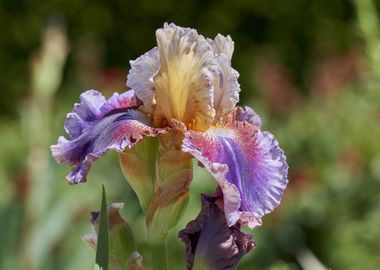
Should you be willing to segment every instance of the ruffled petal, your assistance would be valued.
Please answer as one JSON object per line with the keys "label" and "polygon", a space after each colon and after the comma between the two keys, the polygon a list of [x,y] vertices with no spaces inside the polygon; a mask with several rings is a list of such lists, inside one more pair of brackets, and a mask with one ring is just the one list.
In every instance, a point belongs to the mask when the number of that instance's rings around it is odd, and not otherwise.
{"label": "ruffled petal", "polygon": [[118,112],[120,112],[126,109],[126,108],[131,109],[135,109],[139,106],[142,105],[141,100],[138,99],[134,91],[128,91],[121,94],[117,93],[114,93],[100,108],[101,113],[102,111],[101,117],[103,117],[108,114]]}
{"label": "ruffled petal", "polygon": [[163,129],[156,129],[149,126],[149,121],[143,113],[134,109],[142,103],[133,94],[133,90],[120,95],[118,94],[113,95],[108,101],[91,103],[87,97],[96,96],[98,102],[100,93],[92,90],[81,95],[81,103],[75,105],[73,112],[67,116],[78,121],[76,125],[70,125],[70,129],[71,141],[60,136],[57,144],[50,147],[54,158],[57,162],[66,164],[75,167],[72,171],[66,178],[73,184],[86,181],[86,177],[90,168],[95,161],[111,149],[121,152],[127,147],[131,147],[144,136],[154,136],[167,130]]}
{"label": "ruffled petal", "polygon": [[234,43],[230,36],[224,36],[220,34],[218,34],[213,41],[209,39],[209,40],[215,53],[219,55],[220,54],[225,54],[230,61],[232,58],[233,53],[234,49]]}
{"label": "ruffled petal", "polygon": [[90,122],[95,121],[102,117],[102,112],[99,110],[106,101],[103,95],[99,92],[95,90],[88,90],[80,95],[80,103],[75,104],[72,112],[68,114],[64,124],[65,129],[68,134],[73,138],[78,137],[87,126],[87,123]]}
{"label": "ruffled petal", "polygon": [[256,246],[250,235],[241,232],[238,225],[229,227],[226,221],[224,213],[220,209],[214,202],[212,198],[202,197],[202,209],[196,219],[188,223],[185,229],[180,232],[179,236],[186,245],[187,265],[187,269],[207,269],[211,270],[230,269],[235,269],[243,255]]}
{"label": "ruffled petal", "polygon": [[230,114],[234,111],[235,107],[239,100],[240,86],[238,82],[239,73],[231,67],[231,63],[227,56],[223,54],[221,54],[216,57],[220,66],[220,70],[219,75],[215,81],[214,106],[216,113],[216,119],[224,118],[226,115]]}
{"label": "ruffled petal", "polygon": [[157,73],[159,69],[160,65],[159,55],[157,47],[156,47],[146,53],[135,60],[134,61],[130,61],[131,69],[127,77],[127,86],[133,90],[134,90],[138,98],[143,101],[145,109],[149,112],[151,112],[154,102],[154,98],[155,88],[153,78]]}
{"label": "ruffled petal", "polygon": [[226,125],[222,128],[212,128],[205,132],[186,131],[184,141],[182,147],[183,151],[191,153],[196,158],[207,168],[218,182],[223,192],[224,200],[224,209],[228,223],[230,226],[236,223],[237,221],[252,228],[261,224],[261,217],[275,209],[281,201],[282,194],[288,183],[287,176],[287,172],[288,168],[284,154],[278,143],[270,132],[262,132],[256,127],[246,122],[241,122],[230,119]]}
{"label": "ruffled petal", "polygon": [[214,40],[208,39],[208,40],[212,47],[217,59],[219,66],[219,76],[215,79],[214,107],[216,111],[216,119],[217,121],[227,115],[232,113],[239,99],[240,86],[238,82],[239,73],[231,67],[231,61],[234,49],[234,43],[229,35],[226,37],[218,33]]}
{"label": "ruffled petal", "polygon": [[160,69],[158,73],[154,78],[156,93],[156,101],[155,122],[157,123],[174,118],[184,122],[186,126],[196,130],[207,130],[211,123],[215,114],[213,107],[213,103],[214,99],[213,94],[214,79],[218,71],[218,64],[211,47],[205,38],[192,29],[179,27],[172,24],[165,24],[164,28],[156,31],[160,60]]}
{"label": "ruffled petal", "polygon": [[253,110],[253,109],[248,106],[240,107],[239,105],[236,109],[235,114],[236,112],[236,120],[243,122],[247,122],[257,127],[257,128],[261,128],[261,120],[259,116]]}

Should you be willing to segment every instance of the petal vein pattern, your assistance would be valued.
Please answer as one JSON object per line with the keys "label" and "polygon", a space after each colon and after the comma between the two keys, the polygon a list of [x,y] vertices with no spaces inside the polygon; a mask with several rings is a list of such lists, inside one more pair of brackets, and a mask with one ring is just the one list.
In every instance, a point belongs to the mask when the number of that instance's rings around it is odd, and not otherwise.
{"label": "petal vein pattern", "polygon": [[173,25],[165,25],[164,29],[159,29],[156,33],[160,59],[160,70],[154,78],[156,94],[157,107],[155,113],[155,122],[159,122],[163,119],[169,120],[173,118],[177,119],[185,123],[187,127],[197,130],[206,130],[210,125],[215,114],[213,106],[213,80],[217,74],[218,64],[215,58],[211,47],[204,37],[200,35],[193,29],[177,27]]}
{"label": "petal vein pattern", "polygon": [[69,113],[66,122],[65,127],[72,140],[68,140],[61,136],[58,140],[58,144],[50,146],[54,158],[57,162],[66,164],[75,167],[67,177],[70,183],[74,184],[86,181],[86,177],[93,163],[111,149],[121,152],[127,147],[131,147],[145,136],[154,136],[158,134],[166,132],[166,129],[156,129],[149,126],[149,121],[142,112],[135,110],[142,103],[134,95],[134,91],[129,91],[120,95],[116,93],[107,101],[98,91],[90,90],[81,95],[81,103],[75,104],[73,112]]}
{"label": "petal vein pattern", "polygon": [[[212,128],[205,132],[186,131],[184,141],[182,147],[183,151],[191,153],[196,158],[207,168],[218,182],[223,192],[224,202],[224,208],[227,220],[230,226],[235,224],[237,221],[252,228],[261,224],[261,217],[271,212],[277,207],[281,200],[282,194],[287,185],[287,173],[288,167],[282,150],[279,146],[273,135],[268,132],[262,132],[256,127],[246,122],[239,122],[230,120],[224,128]],[[219,167],[224,164],[228,169],[222,173],[214,168]]]}

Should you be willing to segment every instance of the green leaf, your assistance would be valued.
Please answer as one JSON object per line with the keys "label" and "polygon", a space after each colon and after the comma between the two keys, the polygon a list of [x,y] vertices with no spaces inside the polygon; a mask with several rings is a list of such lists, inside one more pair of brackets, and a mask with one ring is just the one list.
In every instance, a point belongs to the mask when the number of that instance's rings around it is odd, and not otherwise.
{"label": "green leaf", "polygon": [[102,186],[102,198],[100,214],[100,220],[99,224],[98,237],[96,255],[96,265],[103,270],[108,270],[109,256],[109,233],[108,218],[107,207],[106,196],[104,186]]}

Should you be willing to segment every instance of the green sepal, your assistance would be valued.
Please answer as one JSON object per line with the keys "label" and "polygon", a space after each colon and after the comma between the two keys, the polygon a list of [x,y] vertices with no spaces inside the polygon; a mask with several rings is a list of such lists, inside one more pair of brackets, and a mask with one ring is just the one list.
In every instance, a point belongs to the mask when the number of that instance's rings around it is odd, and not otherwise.
{"label": "green sepal", "polygon": [[188,154],[176,149],[166,149],[161,145],[158,161],[156,185],[156,189],[148,210],[146,217],[146,221],[149,241],[154,244],[159,243],[164,241],[171,229],[175,227],[182,216],[188,204],[188,197],[189,186],[193,176],[192,173],[192,157]]}
{"label": "green sepal", "polygon": [[137,196],[144,214],[146,213],[154,193],[154,189],[156,174],[156,164],[159,144],[158,142],[158,138],[152,137],[146,137],[139,141],[132,149],[126,149],[120,156],[120,163],[122,171],[132,189],[133,189]]}

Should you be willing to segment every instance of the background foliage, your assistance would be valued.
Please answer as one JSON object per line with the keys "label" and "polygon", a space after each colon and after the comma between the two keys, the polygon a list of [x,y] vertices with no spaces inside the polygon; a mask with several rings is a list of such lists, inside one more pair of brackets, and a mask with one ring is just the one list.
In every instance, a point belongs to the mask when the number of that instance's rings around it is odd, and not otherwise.
{"label": "background foliage", "polygon": [[[285,1],[269,0],[216,1],[186,0],[182,1],[84,0],[49,1],[33,0],[0,0],[0,23],[3,27],[0,42],[0,205],[0,269],[92,269],[95,253],[80,240],[80,236],[90,231],[89,212],[98,208],[101,196],[101,184],[105,184],[109,201],[125,201],[124,216],[136,233],[141,229],[143,221],[136,198],[121,174],[116,153],[111,153],[97,162],[90,174],[88,184],[71,186],[63,179],[70,169],[56,164],[50,156],[49,148],[63,132],[63,120],[82,91],[92,88],[98,89],[108,96],[115,91],[124,91],[129,62],[155,45],[154,31],[166,21],[195,28],[203,35],[212,37],[219,33],[231,35],[235,43],[234,66],[241,74],[241,105],[251,105],[262,117],[264,128],[275,134],[286,152],[290,170],[290,183],[280,208],[264,219],[264,226],[252,232],[258,247],[244,258],[238,269],[380,269],[380,57],[379,14],[380,2],[368,0],[349,1],[345,0]],[[198,168],[195,173],[189,207],[176,232],[199,212],[199,193],[213,191],[215,183],[203,169]],[[184,265],[184,248],[174,233],[170,236],[170,265],[172,269],[182,269]],[[144,239],[136,239],[140,244],[144,250]]]}

